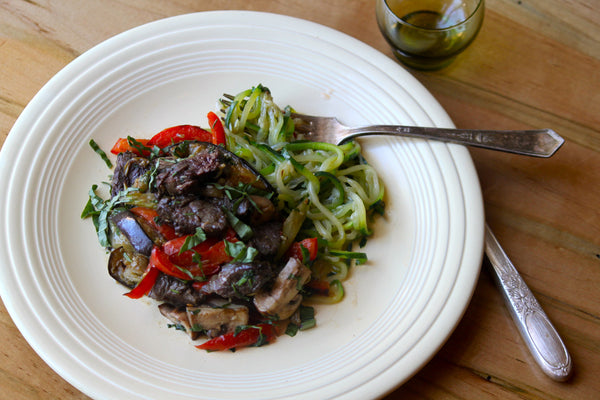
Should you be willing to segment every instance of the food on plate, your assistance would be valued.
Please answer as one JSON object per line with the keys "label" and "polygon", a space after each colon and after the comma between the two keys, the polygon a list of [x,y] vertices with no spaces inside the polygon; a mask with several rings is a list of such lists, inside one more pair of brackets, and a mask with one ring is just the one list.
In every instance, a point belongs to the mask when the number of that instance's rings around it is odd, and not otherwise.
{"label": "food on plate", "polygon": [[[168,128],[147,139],[127,137],[118,139],[110,151],[116,157],[107,195],[103,198],[97,185],[92,186],[82,218],[92,218],[101,245],[109,251],[108,274],[130,290],[124,294],[134,300],[146,296],[159,302],[159,312],[170,321],[170,326],[187,333],[192,340],[207,338],[198,348],[210,351],[231,350],[273,342],[281,334],[295,335],[298,331],[315,327],[314,304],[340,302],[344,295],[343,282],[353,264],[366,262],[367,256],[353,247],[363,245],[371,234],[370,221],[374,214],[383,213],[383,187],[376,173],[361,156],[359,144],[353,141],[339,146],[306,141],[296,133],[290,107],[281,110],[274,102],[268,89],[260,85],[242,92],[223,105],[222,116],[208,112],[208,129],[192,125],[181,125]],[[90,146],[112,168],[112,162],[92,139]]]}

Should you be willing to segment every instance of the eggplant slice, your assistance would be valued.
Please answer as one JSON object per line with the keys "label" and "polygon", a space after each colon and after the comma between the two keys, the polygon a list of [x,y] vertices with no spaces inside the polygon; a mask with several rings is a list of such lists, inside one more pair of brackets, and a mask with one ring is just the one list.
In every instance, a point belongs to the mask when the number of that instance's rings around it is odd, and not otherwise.
{"label": "eggplant slice", "polygon": [[134,214],[129,211],[124,211],[111,216],[111,220],[119,229],[132,245],[136,252],[149,257],[153,248],[154,244],[153,242],[138,222]]}
{"label": "eggplant slice", "polygon": [[110,276],[112,277],[118,282],[129,288],[133,289],[140,281],[147,267],[149,261],[147,257],[139,253],[127,253],[123,247],[112,250],[109,258],[108,269]]}

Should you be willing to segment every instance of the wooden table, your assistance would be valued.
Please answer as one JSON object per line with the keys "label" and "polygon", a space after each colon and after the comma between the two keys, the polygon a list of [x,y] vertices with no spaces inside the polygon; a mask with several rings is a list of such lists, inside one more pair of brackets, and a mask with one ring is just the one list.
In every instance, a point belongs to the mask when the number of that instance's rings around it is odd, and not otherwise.
{"label": "wooden table", "polygon": [[[563,338],[574,360],[574,375],[568,383],[554,383],[538,369],[513,324],[487,269],[483,268],[473,299],[458,327],[440,352],[407,383],[389,395],[386,399],[600,399],[600,169],[600,13],[597,0],[488,0],[484,25],[476,41],[456,62],[443,71],[413,74],[434,94],[458,127],[509,129],[552,127],[566,139],[565,145],[551,159],[537,159],[484,150],[470,150],[481,180],[487,220]],[[4,141],[16,119],[35,93],[58,71],[77,56],[111,36],[144,23],[184,13],[218,9],[246,9],[286,14],[324,24],[357,38],[392,57],[376,25],[373,0],[335,0],[241,1],[46,0],[34,1],[0,0],[0,142]],[[0,305],[0,399],[74,399],[87,398],[51,370],[25,342],[4,307]]]}

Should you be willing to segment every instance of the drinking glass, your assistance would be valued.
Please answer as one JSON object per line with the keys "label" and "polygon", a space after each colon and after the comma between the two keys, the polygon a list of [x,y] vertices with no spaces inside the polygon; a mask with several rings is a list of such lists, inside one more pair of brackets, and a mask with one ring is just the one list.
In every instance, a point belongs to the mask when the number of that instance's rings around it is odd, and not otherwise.
{"label": "drinking glass", "polygon": [[376,16],[380,30],[391,47],[394,54],[402,63],[416,69],[425,70],[435,70],[445,67],[474,40],[483,22],[484,10],[484,0],[377,0],[376,7]]}

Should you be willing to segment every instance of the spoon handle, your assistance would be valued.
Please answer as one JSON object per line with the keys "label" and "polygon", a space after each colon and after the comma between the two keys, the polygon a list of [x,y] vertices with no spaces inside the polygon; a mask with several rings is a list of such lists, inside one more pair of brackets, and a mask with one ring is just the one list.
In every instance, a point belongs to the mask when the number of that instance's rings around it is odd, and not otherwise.
{"label": "spoon handle", "polygon": [[489,228],[486,223],[485,236],[485,252],[492,265],[496,282],[501,290],[505,301],[516,324],[520,333],[540,367],[549,377],[557,381],[565,381],[570,377],[572,369],[572,363],[570,355],[564,343],[531,291],[521,277]]}

